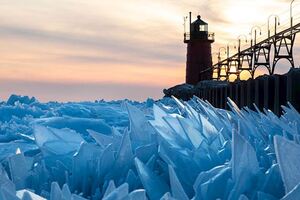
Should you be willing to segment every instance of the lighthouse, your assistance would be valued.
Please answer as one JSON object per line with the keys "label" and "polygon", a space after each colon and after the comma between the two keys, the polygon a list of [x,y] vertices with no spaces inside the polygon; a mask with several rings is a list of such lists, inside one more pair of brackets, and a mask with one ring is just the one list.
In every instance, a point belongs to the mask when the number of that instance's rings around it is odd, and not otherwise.
{"label": "lighthouse", "polygon": [[190,33],[184,33],[184,41],[187,45],[187,50],[186,73],[186,83],[189,84],[196,85],[199,81],[212,79],[212,62],[211,45],[214,41],[214,33],[208,33],[208,24],[202,20],[200,15],[198,15],[196,20],[192,23],[192,15],[190,11],[189,16],[189,27]]}

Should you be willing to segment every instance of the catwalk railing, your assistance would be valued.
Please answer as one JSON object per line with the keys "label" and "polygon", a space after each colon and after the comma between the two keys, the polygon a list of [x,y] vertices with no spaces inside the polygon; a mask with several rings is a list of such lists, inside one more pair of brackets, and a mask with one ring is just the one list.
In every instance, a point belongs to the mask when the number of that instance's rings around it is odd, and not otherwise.
{"label": "catwalk railing", "polygon": [[[250,72],[251,76],[254,77],[255,70],[260,66],[266,67],[270,75],[274,74],[275,68],[277,64],[280,59],[287,59],[290,63],[293,69],[295,65],[293,54],[293,49],[294,47],[296,34],[300,32],[300,22],[292,27],[278,33],[256,44],[255,44],[244,50],[240,51],[234,55],[223,60],[219,62],[213,66],[213,74],[216,75],[213,79],[222,80],[229,80],[230,76],[234,75],[238,78],[241,71],[245,70]],[[273,51],[273,60],[271,60],[271,48]]]}
{"label": "catwalk railing", "polygon": [[[211,67],[200,73],[207,73],[207,71],[211,71],[214,80],[225,80],[240,79],[240,73],[247,70],[253,78],[258,67],[264,66],[270,75],[274,74],[276,66],[278,65],[278,61],[282,59],[287,59],[292,67],[290,68],[295,68],[295,64],[293,52],[295,44],[296,35],[300,32],[300,13],[296,13],[292,18],[287,17],[286,20],[280,23],[280,19],[278,15],[271,15],[269,18],[268,23],[260,27],[258,26],[254,26],[251,31],[251,44],[241,45],[244,38],[247,42],[246,36],[238,40],[238,45],[235,45],[235,52],[231,56],[229,53],[229,46],[227,46],[226,50],[227,57],[222,60],[221,57],[220,48],[218,55],[218,62]],[[269,21],[273,16],[275,23],[271,28]]]}

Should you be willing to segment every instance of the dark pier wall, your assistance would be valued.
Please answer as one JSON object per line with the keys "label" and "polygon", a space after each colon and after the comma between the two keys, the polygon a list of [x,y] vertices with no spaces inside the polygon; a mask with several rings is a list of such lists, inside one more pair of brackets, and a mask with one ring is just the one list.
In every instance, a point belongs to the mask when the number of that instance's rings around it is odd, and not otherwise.
{"label": "dark pier wall", "polygon": [[198,83],[198,85],[190,88],[184,92],[184,96],[180,92],[178,93],[175,87],[164,91],[166,96],[174,96],[183,100],[187,100],[195,95],[210,102],[214,106],[219,108],[228,109],[227,103],[227,97],[230,97],[240,108],[247,106],[251,109],[254,109],[253,103],[262,111],[265,109],[271,109],[275,114],[280,115],[282,114],[282,110],[281,106],[286,105],[289,101],[300,113],[300,69],[291,69],[288,73],[284,75],[262,76],[253,80],[251,79],[247,81],[239,81],[232,83],[212,81],[205,81]]}

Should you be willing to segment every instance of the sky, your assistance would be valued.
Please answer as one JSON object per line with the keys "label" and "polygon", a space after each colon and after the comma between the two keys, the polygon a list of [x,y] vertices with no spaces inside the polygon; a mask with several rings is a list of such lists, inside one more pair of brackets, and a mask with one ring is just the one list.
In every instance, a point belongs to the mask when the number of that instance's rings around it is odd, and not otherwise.
{"label": "sky", "polygon": [[[143,101],[149,97],[159,100],[163,95],[162,90],[181,83],[185,82],[185,74],[186,46],[183,42],[183,18],[192,10],[194,19],[199,14],[209,25],[209,31],[215,32],[215,42],[213,46],[214,62],[219,48],[228,45],[234,50],[239,34],[246,34],[249,41],[251,26],[260,25],[263,30],[262,39],[266,31],[268,17],[273,14],[279,14],[283,29],[288,21],[290,0],[211,0],[207,1],[189,0],[91,0],[0,0],[0,100],[5,100],[12,94],[35,96],[41,101],[79,101],[105,99],[107,100],[128,99]],[[294,10],[295,20],[300,22],[300,1],[294,3]],[[280,61],[277,73],[287,72],[289,64],[285,61]],[[295,57],[299,58],[300,48],[298,36],[295,49]],[[296,65],[300,64],[297,58]]]}

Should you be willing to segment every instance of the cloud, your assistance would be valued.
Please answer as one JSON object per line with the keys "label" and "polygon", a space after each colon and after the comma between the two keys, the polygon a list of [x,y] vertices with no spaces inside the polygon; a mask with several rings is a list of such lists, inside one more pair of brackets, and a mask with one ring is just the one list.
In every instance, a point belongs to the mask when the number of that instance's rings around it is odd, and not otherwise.
{"label": "cloud", "polygon": [[[281,12],[282,8],[289,8],[289,2],[281,0],[239,0],[212,0],[208,1],[190,0],[151,0],[116,0],[112,1],[84,0],[46,0],[40,1],[32,0],[20,1],[2,0],[1,4],[0,23],[1,50],[0,59],[0,79],[14,82],[13,86],[18,87],[16,80],[25,81],[26,92],[35,91],[48,95],[39,88],[53,88],[56,82],[63,86],[63,84],[74,84],[73,90],[81,91],[80,83],[90,84],[91,88],[101,87],[110,89],[102,90],[101,95],[105,98],[110,98],[113,94],[117,99],[119,93],[127,89],[119,85],[128,83],[133,89],[127,94],[138,98],[141,89],[144,97],[149,90],[149,95],[159,96],[164,86],[170,86],[184,80],[185,74],[186,47],[183,43],[183,16],[192,11],[194,15],[200,14],[204,20],[208,22],[210,31],[216,32],[216,41],[213,45],[213,52],[217,52],[220,46],[225,46],[229,42],[234,43],[239,34],[247,34],[254,24],[266,24],[269,14]],[[90,95],[80,92],[73,96],[76,100]],[[29,84],[29,78],[39,82],[36,86]],[[142,90],[142,86],[150,88],[150,84],[157,89]],[[55,96],[54,90],[49,89],[49,95]],[[297,47],[294,55],[298,55],[300,51]]]}
{"label": "cloud", "polygon": [[[40,30],[31,28],[23,27],[17,27],[0,25],[0,35],[3,37],[8,38],[25,40],[29,40],[34,43],[41,45],[49,43],[56,44],[61,46],[65,46],[65,48],[71,48],[73,46],[96,51],[109,53],[110,55],[115,57],[117,62],[120,56],[123,62],[129,61],[129,63],[136,61],[142,62],[149,61],[149,62],[157,60],[167,62],[182,62],[182,55],[175,53],[178,52],[174,49],[179,49],[181,45],[174,43],[150,43],[152,42],[133,40],[135,39],[130,40],[120,37],[114,37],[112,36],[108,38],[108,36],[91,37],[87,37],[83,35],[77,34],[72,34],[57,32]],[[111,63],[115,60],[110,59]],[[101,58],[101,55],[98,57]]]}

